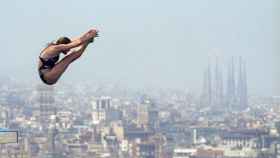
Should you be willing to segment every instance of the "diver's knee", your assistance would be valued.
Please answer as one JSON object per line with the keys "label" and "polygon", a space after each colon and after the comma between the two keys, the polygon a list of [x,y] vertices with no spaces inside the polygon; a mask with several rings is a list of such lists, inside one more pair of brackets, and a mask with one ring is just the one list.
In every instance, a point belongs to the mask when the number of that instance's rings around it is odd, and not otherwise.
{"label": "diver's knee", "polygon": [[46,81],[45,83],[48,85],[53,85],[58,81]]}
{"label": "diver's knee", "polygon": [[56,84],[57,80],[58,79],[53,79],[49,78],[44,82],[48,85],[52,85]]}

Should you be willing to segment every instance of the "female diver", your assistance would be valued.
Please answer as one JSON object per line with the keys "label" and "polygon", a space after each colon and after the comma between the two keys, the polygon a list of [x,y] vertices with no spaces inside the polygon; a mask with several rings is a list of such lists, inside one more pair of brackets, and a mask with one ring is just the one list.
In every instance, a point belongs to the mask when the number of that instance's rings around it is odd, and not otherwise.
{"label": "female diver", "polygon": [[[51,85],[55,84],[70,64],[74,61],[80,57],[87,47],[89,43],[93,42],[94,38],[99,36],[98,35],[98,31],[96,29],[92,29],[87,32],[78,38],[72,40],[67,37],[61,37],[55,42],[48,44],[48,46],[42,50],[39,56],[39,60],[38,67],[39,75],[42,81],[46,84]],[[62,52],[66,56],[62,58],[59,62],[59,56]]]}

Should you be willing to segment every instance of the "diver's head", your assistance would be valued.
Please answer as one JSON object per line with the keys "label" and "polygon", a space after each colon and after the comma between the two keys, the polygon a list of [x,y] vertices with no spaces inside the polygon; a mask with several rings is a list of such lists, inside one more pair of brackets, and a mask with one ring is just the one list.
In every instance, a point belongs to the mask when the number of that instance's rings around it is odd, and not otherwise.
{"label": "diver's head", "polygon": [[[54,43],[58,45],[61,44],[67,44],[71,42],[71,39],[67,37],[64,36],[59,38],[58,39],[58,40]],[[62,52],[63,54],[67,54],[70,50],[67,50]]]}

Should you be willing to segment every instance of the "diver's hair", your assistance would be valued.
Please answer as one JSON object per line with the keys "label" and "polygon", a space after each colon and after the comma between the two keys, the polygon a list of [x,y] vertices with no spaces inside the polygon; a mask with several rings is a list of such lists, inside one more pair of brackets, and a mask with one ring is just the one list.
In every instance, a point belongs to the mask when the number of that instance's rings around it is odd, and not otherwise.
{"label": "diver's hair", "polygon": [[45,47],[47,48],[48,47],[52,45],[63,44],[67,44],[71,42],[70,38],[64,36],[59,38],[57,39],[59,40],[48,42]]}
{"label": "diver's hair", "polygon": [[71,39],[65,36],[61,37],[54,43],[57,44],[67,44],[71,42]]}

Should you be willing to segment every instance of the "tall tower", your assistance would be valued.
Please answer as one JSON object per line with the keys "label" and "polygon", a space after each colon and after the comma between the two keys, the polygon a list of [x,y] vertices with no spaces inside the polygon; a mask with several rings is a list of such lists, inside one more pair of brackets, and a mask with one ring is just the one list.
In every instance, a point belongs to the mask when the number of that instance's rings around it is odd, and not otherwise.
{"label": "tall tower", "polygon": [[239,61],[239,67],[238,78],[237,93],[239,108],[244,109],[248,107],[248,102],[247,85],[247,79],[246,64],[240,56]]}
{"label": "tall tower", "polygon": [[226,99],[226,103],[228,107],[228,110],[231,110],[232,108],[236,103],[236,88],[235,73],[235,69],[234,56],[233,58],[232,56],[231,61],[228,66],[228,73],[227,84]]}
{"label": "tall tower", "polygon": [[205,70],[204,75],[203,87],[201,99],[203,106],[211,106],[212,104],[213,99],[212,88],[212,78],[211,67],[210,60],[209,60],[207,69]]}
{"label": "tall tower", "polygon": [[206,91],[207,95],[208,106],[212,106],[213,102],[213,91],[212,76],[211,65],[210,60],[208,66],[206,73],[206,89],[207,87]]}
{"label": "tall tower", "polygon": [[41,85],[37,87],[38,94],[39,96],[38,98],[40,110],[40,120],[42,127],[43,130],[47,130],[50,124],[50,119],[52,115],[56,116],[56,111],[54,95],[54,88],[51,86],[47,86]]}
{"label": "tall tower", "polygon": [[221,65],[220,61],[218,56],[216,56],[215,65],[215,70],[214,87],[214,100],[213,102],[214,106],[219,107],[221,107],[222,106],[224,101],[223,96],[223,79],[221,67],[220,65]]}
{"label": "tall tower", "polygon": [[243,97],[242,101],[243,99],[243,105],[246,107],[248,107],[248,91],[247,78],[247,74],[246,63],[244,60],[243,69],[243,91],[244,91],[243,95],[242,99]]}
{"label": "tall tower", "polygon": [[211,66],[211,62],[209,61],[208,67],[204,74],[203,89],[201,99],[203,105],[211,106],[215,108],[224,108],[225,104],[227,106],[227,110],[238,109],[238,110],[242,109],[246,109],[248,106],[248,100],[247,79],[246,64],[244,60],[240,56],[240,58],[236,60],[232,57],[228,65],[227,77],[226,84],[226,91],[224,91],[223,72],[223,68],[221,65],[220,57],[216,56],[214,61],[215,65]]}
{"label": "tall tower", "polygon": [[40,110],[40,121],[42,128],[43,133],[46,134],[47,134],[48,139],[47,146],[48,152],[53,155],[56,153],[56,149],[55,138],[57,133],[56,126],[56,118],[57,110],[55,104],[54,91],[54,87],[50,86],[40,85],[37,87],[38,95],[39,95],[38,98]]}

